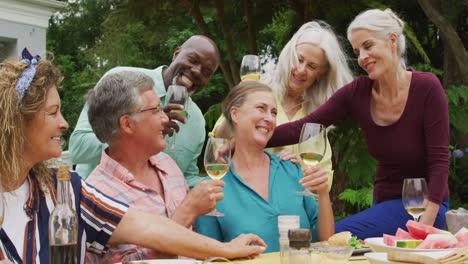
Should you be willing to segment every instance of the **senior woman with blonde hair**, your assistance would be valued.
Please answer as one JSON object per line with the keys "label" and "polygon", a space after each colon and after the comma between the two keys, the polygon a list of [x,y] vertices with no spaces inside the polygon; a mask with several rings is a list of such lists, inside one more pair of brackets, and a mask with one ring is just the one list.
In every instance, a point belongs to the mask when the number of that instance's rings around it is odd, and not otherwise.
{"label": "senior woman with blonde hair", "polygon": [[196,231],[221,241],[227,241],[244,232],[254,233],[262,237],[268,246],[266,252],[279,251],[277,215],[300,215],[300,227],[310,229],[314,232],[313,240],[327,240],[334,232],[334,221],[328,189],[328,175],[322,175],[317,178],[318,204],[312,196],[295,195],[295,191],[299,191],[305,188],[300,182],[314,170],[307,168],[303,172],[299,166],[289,161],[285,161],[263,149],[271,137],[276,124],[277,104],[270,88],[266,85],[256,81],[243,81],[230,91],[223,103],[223,113],[236,138],[235,145],[235,151],[229,171],[223,178],[225,182],[224,192],[224,199],[217,203],[217,208],[225,217],[214,217],[202,216],[197,219]]}
{"label": "senior woman with blonde hair", "polygon": [[[62,79],[60,72],[52,63],[37,56],[33,58],[27,51],[23,51],[24,58],[21,62],[8,60],[0,64],[0,145],[0,184],[3,189],[2,195],[5,200],[5,215],[0,234],[0,261],[7,259],[16,263],[50,263],[50,251],[48,230],[50,213],[56,207],[56,175],[47,169],[44,161],[61,155],[62,132],[68,128],[68,124],[61,113],[61,103],[57,89]],[[249,245],[254,242],[264,245],[262,240],[254,235],[244,235],[226,244],[207,238],[188,230],[166,218],[141,212],[129,207],[125,204],[104,195],[98,190],[81,180],[80,176],[73,172],[71,178],[70,193],[72,197],[71,207],[76,211],[78,221],[76,251],[76,258],[73,263],[84,263],[84,255],[87,250],[100,254],[105,252],[108,246],[122,243],[135,244],[169,253],[198,258],[207,258],[213,256],[221,256],[233,258],[257,255],[263,251],[263,247]]]}
{"label": "senior woman with blonde hair", "polygon": [[[313,111],[325,102],[340,88],[352,80],[352,76],[347,63],[347,57],[331,27],[323,21],[312,21],[301,26],[284,47],[281,52],[275,69],[263,75],[261,81],[269,85],[272,89],[278,104],[277,124],[279,125],[300,119]],[[329,176],[329,188],[331,188],[333,172],[331,159],[332,155],[330,144],[328,140],[320,140],[316,146],[309,146],[322,149],[326,143],[326,152],[320,164],[320,168]],[[293,153],[295,157],[299,156],[298,144],[266,149],[273,153],[278,153],[282,156],[286,153]],[[218,120],[217,125],[213,130],[214,136],[219,137],[230,137],[229,127]],[[288,152],[280,152],[286,150]]]}

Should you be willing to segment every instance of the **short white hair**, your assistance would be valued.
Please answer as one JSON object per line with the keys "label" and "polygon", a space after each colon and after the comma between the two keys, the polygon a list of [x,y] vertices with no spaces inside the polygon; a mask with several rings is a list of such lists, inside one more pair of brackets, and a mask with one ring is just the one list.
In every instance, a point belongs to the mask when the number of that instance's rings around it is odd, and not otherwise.
{"label": "short white hair", "polygon": [[338,89],[352,81],[352,75],[347,63],[347,57],[340,44],[336,36],[329,25],[322,21],[313,21],[303,24],[285,46],[281,52],[275,70],[265,76],[265,80],[270,86],[279,100],[282,101],[288,90],[290,74],[293,67],[299,63],[298,57],[296,49],[298,45],[306,43],[312,44],[318,46],[324,51],[328,66],[326,71],[322,77],[311,85],[305,92],[304,97],[304,101],[306,113],[312,112],[331,97]]}
{"label": "short white hair", "polygon": [[351,38],[351,35],[354,30],[364,29],[375,33],[379,37],[383,38],[387,37],[391,33],[396,33],[398,40],[397,47],[397,51],[400,58],[400,65],[402,68],[406,68],[406,61],[404,57],[406,52],[406,38],[403,32],[404,27],[405,23],[390,9],[381,10],[379,9],[373,9],[362,12],[357,16],[353,20],[348,27],[347,32],[347,37],[350,42]]}

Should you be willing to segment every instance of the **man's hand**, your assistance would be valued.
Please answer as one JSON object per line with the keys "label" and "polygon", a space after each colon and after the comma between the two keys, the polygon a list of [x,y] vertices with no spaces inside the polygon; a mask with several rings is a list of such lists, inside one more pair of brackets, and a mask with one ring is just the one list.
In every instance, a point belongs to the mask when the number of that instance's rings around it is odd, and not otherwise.
{"label": "man's hand", "polygon": [[261,238],[256,235],[252,234],[242,234],[237,237],[229,242],[224,244],[227,246],[228,254],[227,254],[229,259],[243,257],[246,255],[250,256],[247,258],[253,258],[259,255],[265,250],[267,246]]}
{"label": "man's hand", "polygon": [[299,182],[303,186],[308,189],[315,192],[320,195],[321,193],[326,192],[328,193],[328,175],[326,171],[322,169],[321,169],[319,165],[315,165],[317,166],[308,166],[303,170],[304,176]]}
{"label": "man's hand", "polygon": [[174,133],[174,131],[177,132],[180,130],[179,125],[174,121],[178,121],[184,124],[186,123],[185,118],[179,114],[171,111],[176,110],[181,110],[185,108],[181,105],[177,104],[169,104],[163,107],[163,109],[169,119],[169,121],[166,125],[163,131],[163,134],[166,135],[172,136]]}
{"label": "man's hand", "polygon": [[185,226],[190,226],[196,218],[200,216],[208,213],[213,210],[216,206],[216,202],[223,199],[224,197],[222,190],[225,184],[224,181],[218,180],[207,180],[209,181],[204,181],[199,184],[192,189],[185,198],[174,214],[171,218],[175,221]]}
{"label": "man's hand", "polygon": [[0,264],[13,264],[10,260],[6,259],[7,260],[2,260],[1,259]]}

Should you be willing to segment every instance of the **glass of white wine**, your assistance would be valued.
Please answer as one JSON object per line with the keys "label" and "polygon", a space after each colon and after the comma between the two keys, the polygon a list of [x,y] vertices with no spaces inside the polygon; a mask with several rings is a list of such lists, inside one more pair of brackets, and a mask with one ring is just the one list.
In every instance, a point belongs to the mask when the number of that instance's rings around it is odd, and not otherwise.
{"label": "glass of white wine", "polygon": [[408,213],[413,217],[415,221],[418,221],[420,216],[423,214],[426,208],[428,199],[428,189],[426,181],[424,178],[408,178],[404,179],[402,191],[402,201],[405,208]]}
{"label": "glass of white wine", "polygon": [[[177,85],[173,84],[168,87],[167,93],[165,97],[165,105],[172,104],[178,104],[184,106],[184,109],[180,110],[173,110],[170,112],[174,112],[184,117],[185,118],[187,118],[187,103],[189,95],[186,87],[181,85]],[[174,134],[172,136],[172,140],[169,146],[169,148],[174,149],[175,147],[175,142],[176,134],[174,130]]]}
{"label": "glass of white wine", "polygon": [[[323,125],[314,123],[305,123],[302,128],[300,137],[299,142],[299,147],[300,159],[303,166],[314,166],[319,164],[323,158],[325,154],[327,146],[326,141],[326,129]],[[318,196],[307,188],[302,191],[296,193],[298,194],[308,196]]]}
{"label": "glass of white wine", "polygon": [[258,80],[260,79],[261,69],[261,65],[259,56],[255,55],[245,55],[242,60],[241,66],[240,69],[241,80],[245,80],[247,79],[254,80]]}
{"label": "glass of white wine", "polygon": [[[205,149],[204,160],[204,166],[207,173],[210,178],[215,179],[220,179],[225,176],[225,175],[229,169],[231,157],[231,151],[224,151],[229,144],[229,140],[220,138],[209,138]],[[225,215],[215,209],[206,215],[219,216],[223,216]]]}

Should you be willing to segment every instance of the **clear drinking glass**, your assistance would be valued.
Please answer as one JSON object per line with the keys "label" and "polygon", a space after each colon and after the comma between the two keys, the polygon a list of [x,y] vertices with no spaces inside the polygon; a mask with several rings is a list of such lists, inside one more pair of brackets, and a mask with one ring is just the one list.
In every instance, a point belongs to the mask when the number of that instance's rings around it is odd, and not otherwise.
{"label": "clear drinking glass", "polygon": [[[323,158],[325,154],[327,146],[326,141],[327,137],[325,128],[323,125],[314,123],[305,123],[302,128],[300,137],[299,142],[299,148],[300,158],[302,166],[314,166],[319,164]],[[300,195],[311,196],[318,196],[306,188],[302,191],[296,193]],[[315,151],[311,151],[312,148]]]}
{"label": "clear drinking glass", "polygon": [[403,184],[402,193],[402,201],[405,208],[408,213],[413,216],[414,220],[418,221],[420,216],[423,214],[426,208],[428,199],[428,189],[426,181],[424,178],[409,178],[404,180]]}
{"label": "clear drinking glass", "polygon": [[[184,110],[173,110],[170,112],[174,112],[184,117],[185,119],[187,116],[187,102],[189,95],[186,87],[185,86],[177,85],[173,84],[168,87],[167,93],[165,99],[165,105],[172,104],[178,104],[184,106]],[[172,136],[172,140],[169,146],[169,148],[174,149],[175,147],[175,142],[176,134],[174,130],[174,134]]]}
{"label": "clear drinking glass", "polygon": [[[225,175],[229,169],[231,157],[231,151],[224,151],[229,144],[229,140],[220,138],[209,138],[205,149],[204,160],[204,166],[207,173],[210,178],[215,179],[220,179],[225,176]],[[206,215],[219,216],[223,216],[225,215],[215,209]]]}
{"label": "clear drinking glass", "polygon": [[250,79],[251,80],[260,80],[261,68],[260,60],[259,56],[255,55],[245,55],[242,60],[240,71],[241,79],[242,80]]}

